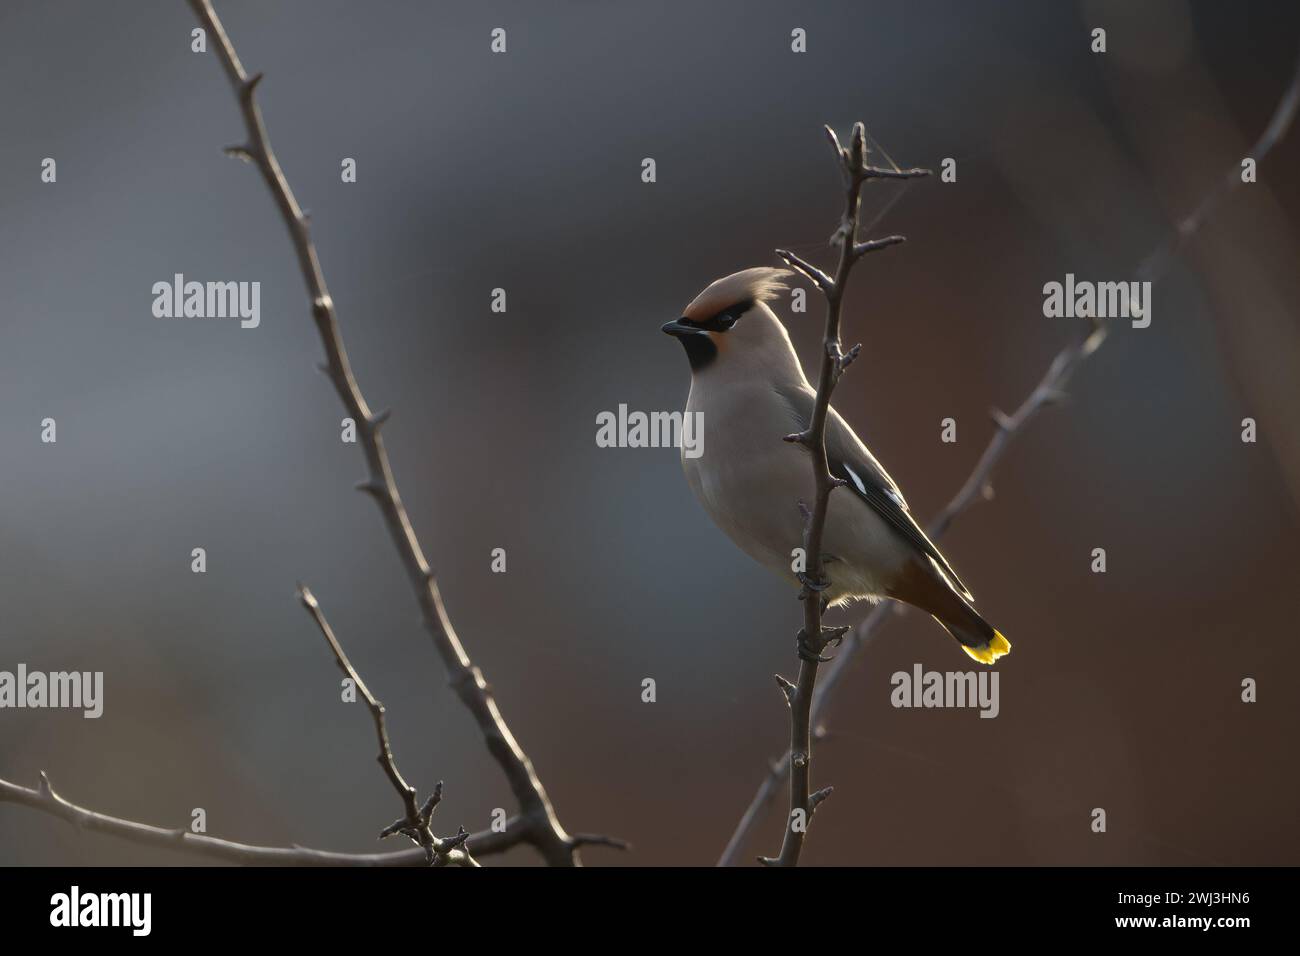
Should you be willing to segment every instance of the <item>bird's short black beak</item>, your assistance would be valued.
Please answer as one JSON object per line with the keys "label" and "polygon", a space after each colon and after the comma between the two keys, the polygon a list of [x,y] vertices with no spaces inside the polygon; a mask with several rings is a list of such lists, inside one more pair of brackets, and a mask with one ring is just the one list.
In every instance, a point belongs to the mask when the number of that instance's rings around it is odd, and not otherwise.
{"label": "bird's short black beak", "polygon": [[693,373],[698,372],[717,358],[718,349],[709,331],[687,321],[683,318],[666,323],[660,328],[663,332],[678,339],[687,354]]}
{"label": "bird's short black beak", "polygon": [[679,320],[675,320],[664,324],[660,330],[666,334],[678,337],[700,333],[702,330],[697,327],[684,324]]}

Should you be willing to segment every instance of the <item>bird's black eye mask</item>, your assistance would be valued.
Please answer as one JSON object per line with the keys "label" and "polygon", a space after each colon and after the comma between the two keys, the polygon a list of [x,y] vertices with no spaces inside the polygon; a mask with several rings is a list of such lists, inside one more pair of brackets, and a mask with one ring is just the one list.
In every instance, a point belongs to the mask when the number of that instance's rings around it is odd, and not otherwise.
{"label": "bird's black eye mask", "polygon": [[700,321],[684,317],[663,326],[662,331],[677,337],[686,351],[692,370],[697,372],[717,360],[720,340],[716,342],[711,335],[703,333],[724,333],[731,329],[743,314],[753,307],[753,300],[746,300],[729,307],[706,320]]}
{"label": "bird's black eye mask", "polygon": [[730,330],[745,312],[749,311],[753,306],[752,300],[747,300],[738,303],[701,322],[683,318],[678,321],[683,325],[703,330],[722,333]]}

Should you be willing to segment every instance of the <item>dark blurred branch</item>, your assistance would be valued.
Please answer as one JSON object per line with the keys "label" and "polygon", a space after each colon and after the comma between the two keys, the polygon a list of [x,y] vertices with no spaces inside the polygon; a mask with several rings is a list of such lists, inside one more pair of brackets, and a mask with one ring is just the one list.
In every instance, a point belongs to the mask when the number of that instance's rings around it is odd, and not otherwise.
{"label": "dark blurred branch", "polygon": [[804,625],[797,638],[800,667],[795,684],[777,675],[791,712],[790,809],[781,850],[777,858],[759,858],[768,865],[796,866],[814,811],[832,793],[830,786],[811,793],[811,712],[819,664],[829,660],[820,655],[830,643],[838,643],[848,629],[822,627],[824,576],[821,548],[830,494],[845,482],[831,476],[825,445],[825,428],[831,394],[845,370],[859,353],[860,345],[844,353],[840,336],[841,304],[851,269],[861,255],[903,241],[897,236],[866,242],[858,242],[860,198],[864,183],[875,178],[909,178],[928,175],[928,170],[890,170],[873,167],[866,162],[865,129],[861,123],[854,125],[848,149],[842,146],[831,127],[825,128],[840,167],[845,189],[845,213],[830,242],[840,250],[833,278],[788,250],[777,250],[777,255],[816,285],[828,302],[819,380],[811,419],[804,431],[786,436],[786,440],[803,445],[811,454],[816,493],[811,511],[800,501],[805,516],[803,547],[806,565],[799,596],[804,608]]}
{"label": "dark blurred branch", "polygon": [[[1240,164],[1229,168],[1219,182],[1188,215],[1179,220],[1173,233],[1156,249],[1144,259],[1138,271],[1139,278],[1153,282],[1161,276],[1181,250],[1185,242],[1192,237],[1221,201],[1242,184]],[[1257,165],[1287,133],[1300,106],[1300,57],[1298,57],[1291,77],[1267,125],[1245,156],[1255,159]]]}
{"label": "dark blurred branch", "polygon": [[370,474],[358,487],[371,495],[378,504],[421,607],[425,625],[448,672],[450,684],[478,724],[490,752],[506,775],[519,806],[523,841],[533,845],[550,865],[580,865],[577,841],[562,828],[532,764],[505,723],[482,673],[470,660],[447,615],[434,574],[426,560],[398,492],[380,431],[389,413],[372,413],[352,373],[335,312],[310,234],[308,220],[300,208],[272,150],[255,93],[262,74],[248,75],[209,0],[189,0],[194,12],[215,43],[216,51],[237,96],[249,141],[227,151],[255,165],[262,174],[288,228],[312,302],[312,312],[327,359],[326,372],[348,414],[353,418]]}
{"label": "dark blurred branch", "polygon": [[310,589],[300,584],[298,588],[299,600],[312,617],[328,644],[340,669],[363,697],[372,715],[379,746],[378,761],[404,805],[404,816],[380,832],[381,839],[401,832],[423,849],[429,865],[455,865],[477,866],[466,845],[467,833],[462,826],[455,838],[439,838],[432,831],[432,814],[442,799],[443,782],[439,781],[429,799],[420,806],[416,789],[407,783],[396,766],[387,731],[384,707],[373,695],[350,662]]}
{"label": "dark blurred branch", "polygon": [[[1062,399],[1074,371],[1106,340],[1108,325],[1093,318],[1087,331],[1053,358],[1044,376],[1010,416],[993,409],[994,433],[960,490],[927,526],[927,534],[937,541],[958,517],[979,500],[992,498],[992,474],[1010,443],[1042,409]],[[1173,233],[1138,264],[1137,276],[1153,283],[1162,277],[1184,243],[1200,228],[1216,205],[1241,184],[1240,165],[1234,165],[1188,216],[1178,222]],[[848,632],[811,705],[811,726],[820,734],[822,718],[839,683],[857,653],[869,640],[889,616],[891,605],[878,604],[857,627]],[[792,749],[771,764],[718,862],[719,866],[735,865],[767,805],[775,798],[782,781],[790,774]],[[1248,155],[1260,162],[1289,131],[1300,103],[1300,60],[1266,127]]]}

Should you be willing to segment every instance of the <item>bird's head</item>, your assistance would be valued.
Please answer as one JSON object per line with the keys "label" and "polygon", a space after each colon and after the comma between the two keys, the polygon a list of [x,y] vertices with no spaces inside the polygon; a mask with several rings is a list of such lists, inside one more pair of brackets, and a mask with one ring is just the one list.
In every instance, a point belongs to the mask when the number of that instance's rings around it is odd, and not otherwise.
{"label": "bird's head", "polygon": [[766,303],[788,288],[785,282],[793,273],[784,269],[760,267],[743,270],[713,282],[688,305],[680,318],[662,326],[662,331],[677,338],[684,347],[694,375],[708,371],[711,376],[719,371],[752,372],[764,370],[787,373],[792,362],[797,369],[798,363],[786,330]]}

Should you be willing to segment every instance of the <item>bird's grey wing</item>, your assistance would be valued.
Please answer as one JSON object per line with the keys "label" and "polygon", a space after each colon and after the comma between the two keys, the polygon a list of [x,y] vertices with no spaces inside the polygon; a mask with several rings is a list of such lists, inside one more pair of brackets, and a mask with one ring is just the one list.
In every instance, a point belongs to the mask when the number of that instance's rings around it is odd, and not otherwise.
{"label": "bird's grey wing", "polygon": [[[902,494],[893,480],[840,415],[831,407],[826,421],[826,442],[828,465],[832,475],[849,483],[845,486],[866,503],[911,545],[934,561],[940,571],[966,600],[973,601],[973,597],[946,559],[913,518]],[[779,387],[778,394],[789,406],[803,429],[810,422],[816,394],[808,387]]]}

